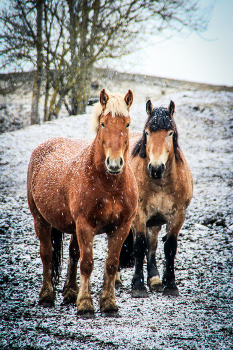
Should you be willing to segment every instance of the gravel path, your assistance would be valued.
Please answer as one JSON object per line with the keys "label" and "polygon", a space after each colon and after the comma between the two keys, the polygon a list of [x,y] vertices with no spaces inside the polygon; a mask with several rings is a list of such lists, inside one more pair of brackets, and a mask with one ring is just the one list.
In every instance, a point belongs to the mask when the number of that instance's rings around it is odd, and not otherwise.
{"label": "gravel path", "polygon": [[[175,264],[176,277],[180,292],[180,297],[170,297],[152,293],[145,299],[131,299],[131,281],[133,269],[124,270],[122,274],[124,287],[116,292],[116,297],[119,308],[119,318],[106,318],[101,315],[98,304],[98,299],[102,283],[107,244],[105,235],[96,237],[94,243],[94,269],[91,279],[91,288],[96,312],[94,319],[85,320],[77,317],[75,306],[63,306],[61,293],[64,282],[68,256],[69,235],[65,236],[64,244],[62,276],[58,286],[55,307],[48,309],[38,306],[38,295],[42,281],[42,265],[39,254],[39,243],[34,233],[33,220],[27,205],[26,194],[26,171],[31,152],[37,144],[49,137],[58,135],[74,138],[90,138],[94,136],[89,131],[90,115],[64,118],[38,126],[34,126],[0,135],[0,301],[0,349],[154,349],[233,349],[233,217],[233,92],[198,92],[182,91],[154,102],[154,106],[167,105],[171,99],[177,104],[175,117],[179,131],[180,145],[191,167],[194,178],[194,197],[188,210],[185,223],[180,233]],[[132,130],[142,130],[146,119],[145,104],[132,106]],[[159,237],[158,264],[161,275],[163,268],[163,247],[161,238],[164,234],[164,228]]]}

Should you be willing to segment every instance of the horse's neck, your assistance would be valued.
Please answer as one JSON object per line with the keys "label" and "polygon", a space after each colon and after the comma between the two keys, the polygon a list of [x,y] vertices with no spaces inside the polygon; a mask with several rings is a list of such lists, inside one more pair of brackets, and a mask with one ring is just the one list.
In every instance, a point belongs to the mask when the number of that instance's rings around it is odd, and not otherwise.
{"label": "horse's neck", "polygon": [[102,151],[99,138],[98,133],[91,147],[90,158],[90,162],[92,165],[94,174],[96,181],[100,181],[100,186],[103,186],[105,190],[109,191],[120,190],[124,190],[128,185],[129,181],[128,162],[125,158],[125,163],[123,168],[120,174],[116,175],[112,175],[108,173],[106,168],[105,161],[105,157]]}
{"label": "horse's neck", "polygon": [[168,183],[169,184],[176,182],[177,174],[177,165],[175,157],[175,155],[173,155],[172,159],[167,162],[166,167],[166,168],[163,179],[166,184]]}

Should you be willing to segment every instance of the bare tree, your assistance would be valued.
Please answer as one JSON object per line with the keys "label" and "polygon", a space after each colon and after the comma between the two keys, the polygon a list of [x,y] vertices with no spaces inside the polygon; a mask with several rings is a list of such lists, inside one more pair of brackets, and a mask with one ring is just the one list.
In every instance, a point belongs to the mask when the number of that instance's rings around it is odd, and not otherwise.
{"label": "bare tree", "polygon": [[121,1],[103,0],[67,0],[69,11],[69,20],[67,23],[67,31],[69,31],[70,53],[71,57],[71,61],[66,61],[66,57],[64,57],[68,71],[66,75],[67,79],[63,80],[62,90],[54,110],[58,113],[64,97],[70,94],[71,106],[70,111],[74,114],[84,112],[87,101],[93,65],[102,60],[108,58],[118,58],[131,52],[139,47],[137,43],[139,39],[143,39],[150,34],[155,34],[161,32],[171,35],[172,30],[180,32],[185,29],[201,32],[206,29],[210,13],[212,8],[199,9],[198,5],[198,1],[188,0],[179,0],[175,1],[171,0],[159,1],[147,0]]}
{"label": "bare tree", "polygon": [[[43,12],[44,0],[36,0],[36,22],[37,26],[35,41],[37,54],[36,69],[35,80],[33,88],[32,104],[31,111],[31,124],[39,124],[40,122],[39,107],[39,103],[41,92],[42,77],[43,69],[43,45],[42,30]],[[23,12],[23,7],[22,10]]]}
{"label": "bare tree", "polygon": [[[183,33],[187,31],[203,32],[206,28],[212,11],[212,6],[204,9],[199,7],[199,0],[121,0],[117,1],[109,0],[68,0],[64,1],[54,0],[13,0],[13,9],[9,15],[3,10],[0,16],[0,23],[1,27],[0,42],[1,66],[5,68],[8,62],[30,62],[37,72],[34,87],[35,97],[40,95],[39,88],[42,66],[45,70],[45,98],[44,121],[58,116],[61,107],[64,102],[70,114],[76,114],[85,112],[89,91],[93,66],[104,59],[118,58],[128,54],[139,47],[138,42],[147,38],[151,34],[163,33],[169,37],[175,32]],[[21,39],[19,34],[26,30]]]}
{"label": "bare tree", "polygon": [[1,30],[0,38],[1,48],[0,52],[1,58],[1,68],[6,68],[18,71],[23,70],[28,63],[30,69],[36,67],[35,81],[33,87],[32,107],[31,112],[31,124],[38,124],[40,121],[40,117],[38,111],[42,77],[43,63],[43,52],[42,29],[43,7],[43,0],[30,1],[14,0],[10,9],[11,11],[3,9],[0,16]]}

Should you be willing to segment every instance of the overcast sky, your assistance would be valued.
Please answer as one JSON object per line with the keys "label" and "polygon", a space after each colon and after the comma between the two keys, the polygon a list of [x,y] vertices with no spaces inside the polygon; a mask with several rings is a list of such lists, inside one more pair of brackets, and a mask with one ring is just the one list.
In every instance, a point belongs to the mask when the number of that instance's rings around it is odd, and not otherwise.
{"label": "overcast sky", "polygon": [[[174,37],[152,47],[148,47],[141,52],[136,54],[138,64],[130,68],[130,72],[145,74],[163,77],[179,79],[206,83],[226,85],[233,85],[233,0],[216,0],[215,6],[213,12],[209,25],[208,30],[202,34],[202,38],[195,33],[193,33],[187,38]],[[212,2],[215,0],[203,0],[200,2],[204,5]]]}
{"label": "overcast sky", "polygon": [[[114,65],[112,61],[108,66],[121,71],[126,71],[130,73],[137,73],[177,79],[207,83],[233,86],[233,0],[201,0],[200,5],[205,6],[215,2],[213,13],[207,31],[200,36],[193,32],[189,37],[184,38],[177,36],[165,41],[164,38],[156,36],[154,45],[146,47],[132,56],[125,59],[125,64],[122,63]],[[1,6],[3,0],[0,0],[0,8]]]}

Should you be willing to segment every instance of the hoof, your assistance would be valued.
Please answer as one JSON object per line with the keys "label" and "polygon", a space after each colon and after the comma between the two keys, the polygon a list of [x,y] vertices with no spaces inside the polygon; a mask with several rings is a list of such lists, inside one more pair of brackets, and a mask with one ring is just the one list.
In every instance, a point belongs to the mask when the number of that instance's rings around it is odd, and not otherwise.
{"label": "hoof", "polygon": [[47,288],[44,289],[42,288],[39,295],[39,305],[46,307],[53,307],[54,305],[55,296],[55,292]]}
{"label": "hoof", "polygon": [[94,312],[79,312],[79,310],[77,314],[79,318],[86,319],[92,319],[96,316],[94,316]]}
{"label": "hoof", "polygon": [[100,299],[100,309],[102,313],[111,315],[113,313],[117,313],[118,311],[118,306],[116,304],[114,299]]}
{"label": "hoof", "polygon": [[163,291],[163,295],[167,295],[168,297],[168,295],[173,296],[179,296],[179,291],[177,287],[169,288],[165,286]]}
{"label": "hoof", "polygon": [[71,289],[67,290],[65,294],[63,296],[63,304],[75,304],[77,300],[78,291],[72,290],[74,289]]}
{"label": "hoof", "polygon": [[[85,315],[94,315],[94,309],[91,298],[89,298],[85,299],[77,300],[76,305],[77,303],[77,314],[81,316],[86,318]],[[90,318],[89,316],[88,318]]]}
{"label": "hoof", "polygon": [[163,287],[161,279],[160,280],[159,276],[153,276],[153,277],[148,279],[148,285],[151,292],[155,291],[156,292],[163,292]]}
{"label": "hoof", "polygon": [[64,286],[62,294],[63,296],[63,304],[74,304],[76,303],[79,289],[77,284],[75,285],[70,286],[66,285]]}
{"label": "hoof", "polygon": [[132,289],[132,297],[135,298],[147,298],[149,296],[147,290],[145,286],[139,289]]}
{"label": "hoof", "polygon": [[123,286],[123,284],[121,278],[121,273],[119,272],[116,273],[115,284],[115,288],[117,289]]}

